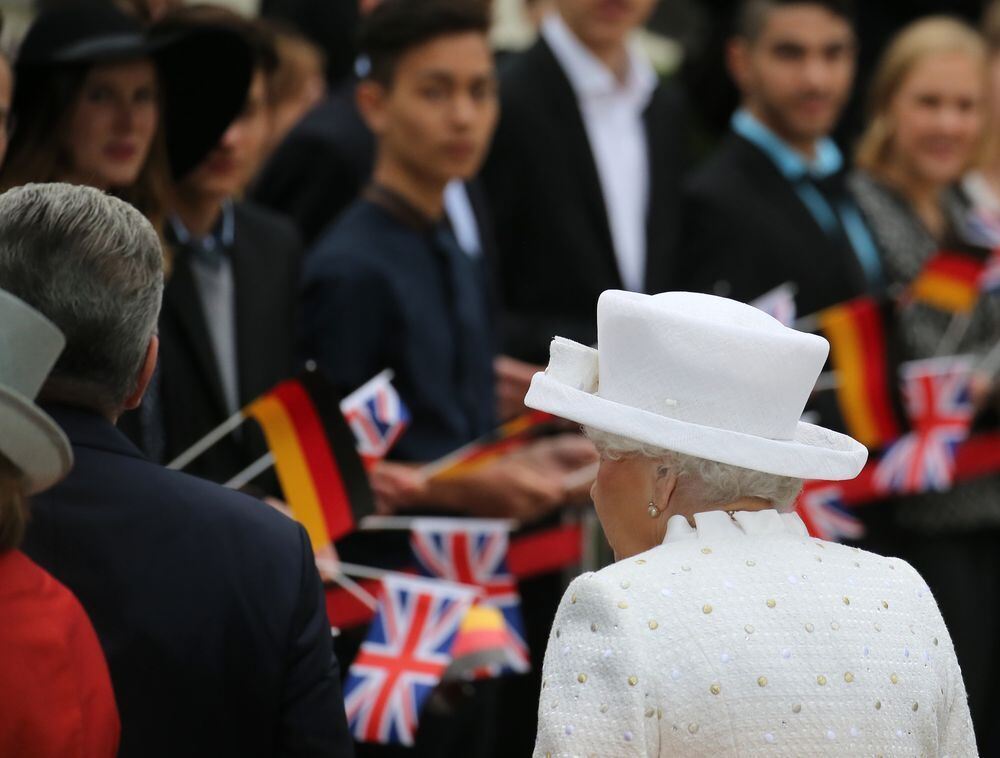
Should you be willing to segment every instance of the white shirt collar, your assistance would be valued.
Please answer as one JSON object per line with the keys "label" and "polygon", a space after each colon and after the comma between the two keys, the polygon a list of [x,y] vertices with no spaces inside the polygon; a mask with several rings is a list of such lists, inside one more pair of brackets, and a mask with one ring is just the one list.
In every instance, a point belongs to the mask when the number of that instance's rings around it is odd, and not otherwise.
{"label": "white shirt collar", "polygon": [[630,95],[638,107],[644,109],[657,85],[657,73],[633,41],[628,46],[628,72],[624,83],[619,82],[612,72],[575,36],[558,13],[550,13],[542,23],[541,33],[567,77],[577,97],[584,101],[614,95]]}

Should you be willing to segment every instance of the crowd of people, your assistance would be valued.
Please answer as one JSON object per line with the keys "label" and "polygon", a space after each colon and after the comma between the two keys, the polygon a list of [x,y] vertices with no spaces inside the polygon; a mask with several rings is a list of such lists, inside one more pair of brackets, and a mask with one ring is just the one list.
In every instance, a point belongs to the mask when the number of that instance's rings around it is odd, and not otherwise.
{"label": "crowd of people", "polygon": [[[741,97],[726,137],[696,161],[686,104],[700,97],[657,71],[635,39],[658,0],[553,0],[539,16],[538,39],[525,51],[498,56],[490,47],[491,9],[485,0],[383,0],[352,5],[351,71],[334,79],[334,61],[286,7],[251,19],[220,7],[169,2],[67,0],[45,3],[9,60],[0,57],[0,617],[22,620],[0,626],[0,756],[348,755],[509,756],[543,754],[598,749],[610,755],[647,754],[662,714],[648,707],[623,744],[573,742],[563,702],[548,719],[541,665],[553,622],[573,626],[561,572],[534,577],[519,586],[533,672],[453,687],[424,710],[415,748],[354,744],[344,714],[340,677],[357,645],[349,633],[333,641],[308,535],[284,516],[279,478],[266,470],[237,492],[221,486],[268,452],[262,430],[245,423],[177,472],[164,466],[310,361],[343,397],[388,367],[410,423],[388,457],[366,471],[379,513],[507,518],[530,530],[558,523],[563,512],[589,506],[590,487],[573,473],[632,452],[656,459],[641,433],[628,438],[549,403],[540,408],[588,426],[589,438],[571,425],[451,477],[428,476],[426,467],[522,413],[533,375],[544,369],[555,335],[590,347],[605,339],[597,302],[605,291],[703,293],[748,303],[789,284],[800,316],[866,296],[887,300],[896,361],[990,353],[1000,341],[1000,295],[986,292],[962,315],[900,296],[939,250],[1000,248],[1000,2],[986,5],[981,31],[949,15],[919,18],[888,41],[870,78],[866,124],[855,142],[837,144],[833,133],[854,90],[859,40],[850,0],[743,0],[734,12],[725,63]],[[892,496],[864,510],[868,546],[913,564],[942,611],[899,598],[958,659],[944,674],[952,724],[938,712],[942,752],[1000,754],[1000,656],[1000,473],[989,473],[941,491]],[[971,382],[977,429],[995,429],[1000,419],[1000,386],[994,371]],[[341,557],[395,568],[397,545],[360,535],[337,544]],[[630,364],[636,386],[650,382],[661,343],[650,337],[648,361]],[[827,427],[844,421],[816,396],[808,409]],[[616,559],[638,554],[629,539],[607,533]],[[684,721],[684,738],[708,739],[707,724]],[[965,679],[975,738],[962,733]],[[585,583],[574,591],[596,603],[606,589]],[[784,509],[795,496],[759,496]],[[724,488],[714,502],[746,499]],[[675,307],[712,310],[697,299]],[[688,754],[713,754],[691,742]]]}

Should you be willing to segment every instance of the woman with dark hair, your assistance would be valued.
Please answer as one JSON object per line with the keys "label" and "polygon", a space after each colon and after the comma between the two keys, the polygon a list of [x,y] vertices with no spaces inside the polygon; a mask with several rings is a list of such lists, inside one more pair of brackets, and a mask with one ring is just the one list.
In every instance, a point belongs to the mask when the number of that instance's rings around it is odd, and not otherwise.
{"label": "woman with dark hair", "polygon": [[12,133],[6,162],[0,174],[0,186],[4,189],[32,182],[64,181],[95,186],[128,200],[158,226],[162,221],[169,182],[185,175],[211,149],[243,105],[250,76],[250,53],[242,39],[231,31],[209,26],[195,30],[179,30],[163,23],[144,31],[136,20],[109,3],[83,2],[43,11],[30,28],[16,59],[16,83],[11,115]]}
{"label": "woman with dark hair", "polygon": [[120,729],[119,720],[106,662],[89,619],[72,593],[18,550],[27,517],[26,498],[60,481],[72,465],[72,452],[63,432],[32,401],[63,347],[63,335],[53,324],[15,297],[0,289],[0,621],[0,756],[109,758],[117,753]]}

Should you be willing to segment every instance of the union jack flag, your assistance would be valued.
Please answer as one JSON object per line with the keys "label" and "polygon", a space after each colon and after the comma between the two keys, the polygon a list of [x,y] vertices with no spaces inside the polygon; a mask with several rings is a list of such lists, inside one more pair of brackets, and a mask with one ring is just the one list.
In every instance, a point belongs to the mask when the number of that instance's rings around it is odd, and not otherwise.
{"label": "union jack flag", "polygon": [[796,511],[802,519],[811,535],[825,540],[839,542],[846,539],[857,540],[865,535],[864,525],[850,511],[844,503],[842,490],[838,485],[817,481],[807,482],[796,504]]}
{"label": "union jack flag", "polygon": [[505,668],[520,673],[530,669],[530,660],[516,581],[507,566],[509,532],[507,524],[501,521],[466,519],[428,518],[414,520],[411,533],[411,545],[421,571],[428,576],[479,587],[482,591],[481,602],[499,609],[503,615],[510,641]]}
{"label": "union jack flag", "polygon": [[795,299],[796,289],[795,285],[790,282],[786,282],[762,295],[749,304],[754,307],[765,312],[786,326],[793,326],[796,319],[797,311]]}
{"label": "union jack flag", "polygon": [[359,454],[368,461],[381,459],[388,453],[405,429],[410,419],[409,413],[391,382],[392,370],[386,370],[374,377],[342,400],[340,409],[355,435]]}
{"label": "union jack flag", "polygon": [[460,623],[476,596],[476,589],[439,581],[389,574],[382,581],[383,588],[368,635],[350,669],[345,686],[345,707],[351,731],[359,741],[413,745],[421,707],[451,661],[451,647]]}
{"label": "union jack flag", "polygon": [[902,365],[900,369],[903,382],[903,392],[912,429],[889,447],[876,466],[874,480],[876,489],[884,493],[908,494],[932,490],[945,491],[950,488],[954,477],[956,447],[968,436],[973,410],[969,387],[972,362],[964,356],[913,361]]}

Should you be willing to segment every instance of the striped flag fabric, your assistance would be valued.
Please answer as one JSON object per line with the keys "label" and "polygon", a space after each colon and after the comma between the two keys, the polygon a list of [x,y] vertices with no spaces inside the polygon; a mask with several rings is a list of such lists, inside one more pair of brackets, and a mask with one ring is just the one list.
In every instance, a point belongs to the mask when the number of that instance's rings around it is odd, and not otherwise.
{"label": "striped flag fabric", "polygon": [[[411,528],[411,545],[421,572],[428,576],[479,587],[483,593],[480,604],[500,610],[506,631],[506,661],[500,670],[491,670],[491,674],[498,674],[502,671],[524,672],[530,670],[530,659],[517,584],[508,567],[509,528],[506,522],[483,519],[421,518],[415,520]],[[497,640],[497,636],[479,635],[484,643],[491,644]],[[474,640],[470,637],[461,643],[472,650]]]}
{"label": "striped flag fabric", "polygon": [[980,279],[980,288],[983,293],[993,295],[1000,294],[1000,248],[996,248],[992,253],[985,266]]}
{"label": "striped flag fabric", "polygon": [[335,392],[317,371],[305,371],[296,378],[284,381],[249,405],[244,412],[260,424],[273,457],[278,478],[286,501],[294,516],[305,528],[316,552],[354,530],[357,521],[374,511],[374,501],[363,466],[355,448],[354,437],[341,414]]}
{"label": "striped flag fabric", "polygon": [[552,424],[555,419],[551,414],[534,410],[517,416],[502,424],[494,430],[429,465],[428,476],[443,478],[467,473],[487,464],[525,444],[536,433]]}
{"label": "striped flag fabric", "polygon": [[392,375],[391,369],[382,372],[351,393],[341,401],[340,408],[356,439],[358,452],[367,465],[384,458],[405,430],[410,421],[410,414],[391,381]]}
{"label": "striped flag fabric", "polygon": [[837,403],[847,432],[869,448],[879,449],[900,437],[905,431],[905,416],[898,398],[890,341],[886,328],[889,303],[877,301],[869,297],[862,297],[829,308],[817,314],[820,327],[831,344],[831,355],[833,366],[837,373]]}
{"label": "striped flag fabric", "polygon": [[955,313],[967,313],[973,309],[980,295],[980,280],[986,264],[987,251],[976,248],[942,250],[932,255],[918,275],[909,286],[909,297],[914,301],[920,302],[940,310]]}
{"label": "striped flag fabric", "polygon": [[875,470],[874,485],[882,493],[914,493],[932,490],[947,491],[952,485],[955,473],[957,448],[968,436],[974,412],[970,389],[972,360],[964,356],[914,361],[901,365],[901,374],[912,430],[890,446],[879,461]]}
{"label": "striped flag fabric", "polygon": [[366,638],[349,670],[345,684],[344,697],[349,726],[356,739],[363,742],[414,745],[421,708],[432,690],[439,682],[452,660],[452,647],[460,625],[476,596],[475,588],[397,574],[389,574],[384,577],[375,615]]}
{"label": "striped flag fabric", "polygon": [[851,513],[844,501],[844,494],[840,485],[821,481],[810,481],[805,484],[796,504],[796,510],[811,535],[829,541],[841,542],[845,540],[856,540],[864,537],[865,531],[863,523]]}

